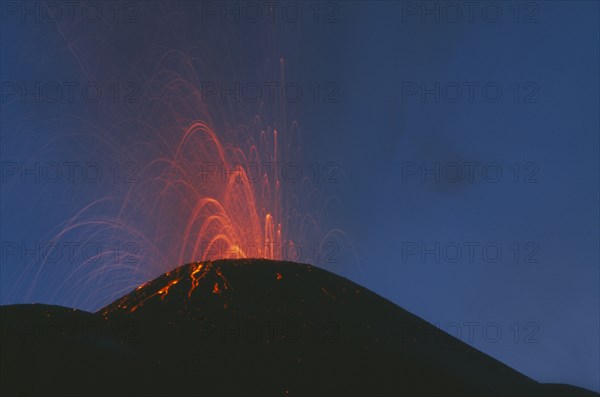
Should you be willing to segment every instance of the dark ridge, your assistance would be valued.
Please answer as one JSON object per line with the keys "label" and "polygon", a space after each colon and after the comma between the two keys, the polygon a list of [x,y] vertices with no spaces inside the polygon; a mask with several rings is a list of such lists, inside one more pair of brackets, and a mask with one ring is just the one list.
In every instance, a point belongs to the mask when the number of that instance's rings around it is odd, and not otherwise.
{"label": "dark ridge", "polygon": [[489,395],[592,396],[597,394],[569,385],[542,385],[457,339],[374,293],[346,279],[310,265],[257,259],[209,261],[184,265],[143,285],[94,314],[55,306],[21,305],[0,307],[3,345],[1,356],[1,394],[48,395],[324,395]]}

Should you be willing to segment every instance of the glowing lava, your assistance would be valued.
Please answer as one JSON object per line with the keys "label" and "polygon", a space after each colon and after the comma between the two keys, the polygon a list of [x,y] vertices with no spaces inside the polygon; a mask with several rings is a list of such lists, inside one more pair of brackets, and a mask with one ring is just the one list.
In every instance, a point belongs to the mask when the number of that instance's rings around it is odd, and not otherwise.
{"label": "glowing lava", "polygon": [[[141,283],[167,271],[172,264],[199,263],[191,275],[192,283],[190,294],[208,269],[207,262],[218,259],[260,258],[321,264],[320,260],[338,263],[338,246],[332,240],[343,235],[334,228],[323,234],[319,226],[324,205],[307,174],[295,181],[284,180],[281,170],[287,163],[300,164],[300,131],[297,123],[287,123],[285,104],[234,104],[205,102],[201,76],[208,75],[188,56],[174,50],[162,57],[149,81],[136,118],[127,115],[107,132],[102,130],[97,139],[121,164],[119,182],[127,173],[129,183],[119,185],[103,196],[98,196],[54,231],[52,241],[78,241],[73,255],[85,259],[74,264],[67,275],[59,278],[54,289],[63,295],[59,303],[92,310],[136,287]],[[42,269],[31,266],[30,292],[45,279]],[[213,290],[217,294],[230,287],[224,278]],[[97,254],[89,255],[87,243],[102,245]],[[157,293],[164,298],[172,285],[167,285]],[[282,60],[277,71],[283,75]]]}
{"label": "glowing lava", "polygon": [[259,157],[259,148],[251,142],[247,153],[236,147],[225,147],[218,139],[215,133],[205,122],[195,122],[185,132],[174,157],[166,161],[170,166],[166,171],[170,179],[160,194],[165,194],[165,189],[174,189],[178,192],[186,190],[185,206],[190,211],[182,234],[179,264],[194,259],[208,260],[222,258],[243,258],[250,257],[280,259],[280,251],[274,248],[282,245],[281,185],[277,174],[269,176],[265,173],[250,175],[250,169],[258,168],[265,162],[277,163],[277,131],[260,131],[260,141],[272,147],[272,151],[265,160]]}

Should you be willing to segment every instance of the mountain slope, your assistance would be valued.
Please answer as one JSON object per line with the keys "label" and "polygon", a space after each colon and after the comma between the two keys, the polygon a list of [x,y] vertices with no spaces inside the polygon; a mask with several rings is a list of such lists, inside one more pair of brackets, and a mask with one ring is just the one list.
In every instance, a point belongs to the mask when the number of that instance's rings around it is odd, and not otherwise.
{"label": "mountain slope", "polygon": [[[79,312],[70,314],[70,323],[96,323],[97,333],[93,339],[86,335],[60,342],[58,348],[44,353],[55,356],[54,366],[44,361],[53,381],[38,382],[40,388],[29,385],[31,393],[51,389],[62,394],[122,394],[229,395],[234,394],[417,395],[588,395],[586,390],[564,385],[541,385],[507,366],[443,332],[421,319],[355,283],[318,268],[295,263],[263,260],[223,260],[182,266],[140,287],[94,314]],[[3,384],[1,391],[13,390],[34,375],[25,363],[5,374],[9,360],[22,355],[32,343],[12,335],[14,348],[8,355],[2,352],[2,375],[9,375],[16,379]],[[28,311],[24,308],[4,307],[2,311],[3,328],[17,319],[14,315],[5,322],[5,314]],[[69,376],[82,365],[94,374]],[[54,307],[46,309],[55,318],[66,310]],[[81,365],[62,365],[62,356]],[[28,322],[41,320],[30,312]],[[58,352],[64,345],[67,353]]]}

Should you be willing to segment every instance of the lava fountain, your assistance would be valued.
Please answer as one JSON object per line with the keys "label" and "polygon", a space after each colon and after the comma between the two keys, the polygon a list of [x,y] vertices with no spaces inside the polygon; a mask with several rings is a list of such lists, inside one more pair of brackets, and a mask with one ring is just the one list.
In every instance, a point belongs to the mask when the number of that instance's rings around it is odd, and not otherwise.
{"label": "lava fountain", "polygon": [[[57,280],[55,290],[61,292],[60,303],[83,308],[94,308],[181,264],[224,258],[261,258],[290,260],[318,265],[320,254],[339,250],[332,237],[344,234],[330,228],[328,233],[322,233],[318,221],[323,201],[307,175],[300,175],[300,129],[296,122],[287,125],[285,102],[258,103],[250,111],[248,104],[208,100],[202,90],[203,70],[197,59],[175,51],[169,51],[157,64],[136,117],[122,117],[109,128],[96,130],[96,143],[107,157],[127,165],[116,171],[132,177],[129,184],[96,198],[56,229],[51,241],[84,241],[74,249],[85,259],[75,265],[69,273]],[[44,277],[43,265],[30,280],[30,294]],[[104,248],[91,254],[84,243],[101,241]],[[283,82],[284,65],[281,59],[276,70]]]}
{"label": "lava fountain", "polygon": [[[250,257],[280,259],[282,242],[293,243],[285,240],[282,224],[281,182],[276,172],[269,175],[261,170],[261,163],[277,164],[277,130],[259,131],[260,144],[273,148],[266,159],[262,159],[258,145],[251,142],[247,153],[239,147],[222,143],[210,125],[197,120],[186,129],[173,157],[156,160],[164,165],[163,171],[149,180],[156,195],[152,196],[158,202],[170,197],[176,201],[168,204],[166,216],[177,214],[182,226],[180,238],[178,262],[224,258],[243,258]],[[144,195],[145,191],[139,192],[133,191],[132,196]],[[153,207],[162,205],[154,202]],[[149,189],[148,184],[142,189]]]}
{"label": "lava fountain", "polygon": [[[169,153],[150,160],[140,171],[140,183],[134,184],[125,197],[119,219],[127,218],[129,214],[138,213],[138,220],[150,215],[157,226],[143,229],[156,231],[151,239],[156,247],[171,239],[171,246],[164,250],[179,263],[224,258],[244,258],[248,257],[282,259],[282,251],[294,245],[291,228],[296,221],[289,213],[287,194],[292,198],[296,193],[296,183],[283,183],[280,167],[288,161],[295,159],[298,150],[292,142],[298,131],[295,123],[289,130],[292,141],[287,136],[288,129],[282,124],[283,134],[279,132],[276,118],[273,111],[265,112],[271,120],[268,124],[264,122],[265,116],[255,113],[252,117],[240,122],[240,112],[228,115],[223,103],[210,103],[201,89],[201,82],[191,80],[179,74],[165,73],[166,65],[155,79],[167,79],[156,85],[161,88],[154,101],[162,106],[152,112],[170,113],[175,125],[158,131],[159,138],[152,141],[164,143],[155,153]],[[190,65],[187,76],[193,75],[195,69],[185,57],[178,65]],[[237,120],[235,124],[225,120]]]}

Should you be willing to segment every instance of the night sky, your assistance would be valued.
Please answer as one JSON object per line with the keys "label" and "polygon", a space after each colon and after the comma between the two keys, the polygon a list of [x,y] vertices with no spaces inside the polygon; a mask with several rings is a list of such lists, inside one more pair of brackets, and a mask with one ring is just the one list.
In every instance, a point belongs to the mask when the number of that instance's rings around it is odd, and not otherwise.
{"label": "night sky", "polygon": [[[126,178],[164,153],[160,140],[146,131],[174,129],[188,118],[175,120],[159,110],[175,103],[181,114],[188,100],[160,103],[163,81],[179,81],[160,72],[175,69],[197,90],[208,92],[219,84],[241,84],[240,97],[223,104],[218,88],[206,102],[216,125],[245,126],[258,114],[286,138],[313,187],[320,192],[318,199],[293,185],[296,202],[285,207],[314,213],[325,236],[329,229],[341,229],[348,239],[334,251],[322,248],[318,259],[300,258],[348,277],[540,382],[568,383],[600,391],[599,154],[599,3],[592,1],[470,2],[282,2],[269,14],[264,2],[244,3],[194,2],[78,2],[72,7],[56,2],[1,2],[1,151],[2,159],[0,304],[44,302],[95,311],[140,284],[179,265],[175,257],[162,267],[143,267],[158,257],[144,242],[111,227],[69,229],[69,220],[93,202],[81,219],[115,220],[130,186],[143,180]],[[130,215],[143,235],[161,232],[162,241],[178,237],[178,222],[152,223],[156,212]],[[85,262],[81,245],[91,241],[105,253],[99,261]],[[271,102],[266,87],[274,80],[293,88]],[[57,243],[61,254],[44,258],[49,243]]]}

